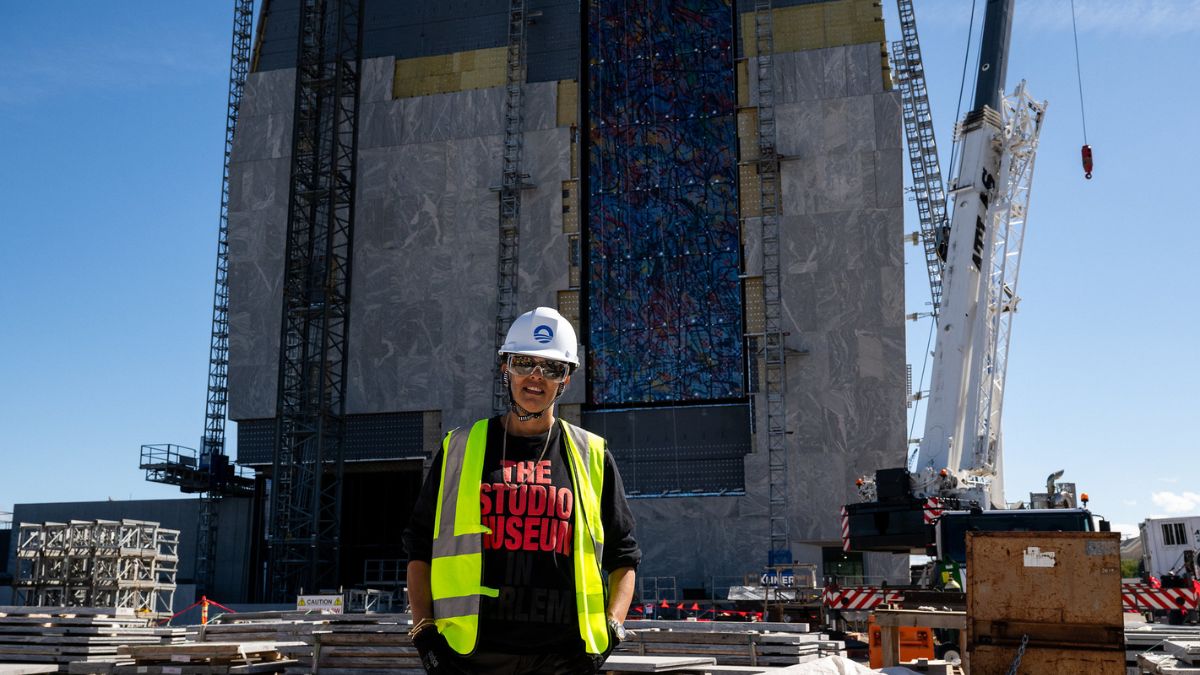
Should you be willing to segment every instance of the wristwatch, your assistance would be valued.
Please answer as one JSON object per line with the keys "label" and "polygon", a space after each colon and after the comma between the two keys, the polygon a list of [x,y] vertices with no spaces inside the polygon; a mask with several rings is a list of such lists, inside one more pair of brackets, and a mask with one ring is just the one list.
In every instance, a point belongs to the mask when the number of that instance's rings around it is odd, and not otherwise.
{"label": "wristwatch", "polygon": [[608,626],[618,641],[625,641],[627,636],[627,632],[623,624],[617,621],[616,619],[609,617],[607,621]]}

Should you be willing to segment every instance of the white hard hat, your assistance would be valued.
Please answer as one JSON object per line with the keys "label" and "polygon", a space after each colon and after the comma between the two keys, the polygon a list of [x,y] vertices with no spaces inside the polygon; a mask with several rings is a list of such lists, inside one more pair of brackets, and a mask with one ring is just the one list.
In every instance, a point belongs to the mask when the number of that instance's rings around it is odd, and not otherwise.
{"label": "white hard hat", "polygon": [[516,354],[532,356],[569,363],[579,367],[578,344],[576,333],[570,322],[554,309],[546,307],[539,307],[517,317],[509,329],[504,343],[498,354]]}

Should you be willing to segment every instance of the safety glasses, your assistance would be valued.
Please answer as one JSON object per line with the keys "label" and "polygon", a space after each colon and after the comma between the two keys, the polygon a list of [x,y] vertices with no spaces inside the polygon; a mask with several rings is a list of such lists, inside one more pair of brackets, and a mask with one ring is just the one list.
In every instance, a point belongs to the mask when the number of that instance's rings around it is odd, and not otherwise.
{"label": "safety glasses", "polygon": [[542,378],[552,382],[562,382],[568,374],[568,364],[558,361],[546,360],[524,355],[510,355],[507,362],[509,370],[518,376],[525,377],[532,375],[535,370],[540,370]]}

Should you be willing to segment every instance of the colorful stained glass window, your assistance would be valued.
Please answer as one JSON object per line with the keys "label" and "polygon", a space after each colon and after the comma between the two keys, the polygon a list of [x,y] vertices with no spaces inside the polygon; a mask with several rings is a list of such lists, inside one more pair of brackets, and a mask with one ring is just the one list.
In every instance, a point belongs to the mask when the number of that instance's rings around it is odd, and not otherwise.
{"label": "colorful stained glass window", "polygon": [[590,0],[588,50],[589,189],[587,294],[589,374],[593,402],[600,404],[726,399],[743,395],[743,342],[737,180],[736,96],[733,55],[734,26],[731,0]]}

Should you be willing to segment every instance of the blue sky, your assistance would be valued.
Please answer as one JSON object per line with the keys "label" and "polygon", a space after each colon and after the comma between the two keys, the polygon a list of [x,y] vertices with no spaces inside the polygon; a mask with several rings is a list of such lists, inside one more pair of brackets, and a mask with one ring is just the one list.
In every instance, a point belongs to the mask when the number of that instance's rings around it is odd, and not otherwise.
{"label": "blue sky", "polygon": [[[232,3],[62,3],[0,3],[0,130],[8,160],[0,169],[3,200],[0,299],[8,315],[0,339],[0,511],[25,502],[176,497],[175,489],[145,482],[137,464],[140,444],[173,442],[195,447],[202,429]],[[1024,299],[1014,323],[1004,421],[1007,498],[1020,499],[1058,468],[1092,496],[1092,508],[1128,530],[1146,516],[1200,512],[1200,478],[1192,422],[1197,416],[1200,363],[1193,348],[1198,326],[1194,251],[1200,250],[1193,199],[1199,143],[1190,118],[1200,104],[1195,88],[1194,37],[1200,29],[1200,0],[1076,0],[1089,140],[1096,152],[1095,179],[1086,182],[1079,167],[1080,123],[1069,0],[1018,0],[1008,85],[1024,78],[1035,96],[1051,101],[1037,164],[1019,291]],[[946,168],[971,4],[965,0],[918,0],[916,5],[937,129]],[[929,290],[917,248],[909,247],[908,312],[923,311]],[[909,361],[920,374],[929,323],[918,322],[909,329]],[[897,38],[894,2],[884,2],[890,40]],[[906,230],[916,229],[915,211],[909,208]]]}

